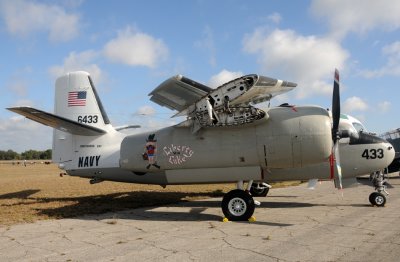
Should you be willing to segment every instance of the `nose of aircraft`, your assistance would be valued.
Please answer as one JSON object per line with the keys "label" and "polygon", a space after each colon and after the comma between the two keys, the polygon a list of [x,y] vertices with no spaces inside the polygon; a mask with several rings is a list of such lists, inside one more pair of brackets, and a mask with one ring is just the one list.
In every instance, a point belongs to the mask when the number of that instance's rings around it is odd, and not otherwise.
{"label": "nose of aircraft", "polygon": [[[388,141],[373,134],[365,132],[361,132],[354,136],[350,136],[350,146],[354,146],[360,149],[361,162],[357,164],[357,165],[360,170],[367,171],[366,173],[381,170],[389,166],[392,162],[395,156],[395,151],[393,146]],[[355,159],[353,156],[347,156],[351,159]],[[348,165],[352,165],[351,160]]]}
{"label": "nose of aircraft", "polygon": [[393,145],[389,143],[389,142],[385,140],[384,145],[385,150],[386,148],[386,154],[385,152],[384,158],[386,166],[386,167],[390,165],[394,159],[395,157],[395,151]]}

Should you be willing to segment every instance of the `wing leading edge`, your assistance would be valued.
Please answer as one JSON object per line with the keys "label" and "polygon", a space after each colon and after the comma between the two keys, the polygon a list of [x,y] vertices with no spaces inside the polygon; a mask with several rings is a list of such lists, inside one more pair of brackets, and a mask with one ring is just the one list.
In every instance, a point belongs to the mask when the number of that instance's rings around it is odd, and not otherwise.
{"label": "wing leading edge", "polygon": [[6,109],[24,116],[32,120],[47,126],[49,126],[61,131],[76,135],[87,136],[96,136],[101,135],[107,133],[104,130],[77,122],[46,112],[34,108],[28,107],[15,107]]}

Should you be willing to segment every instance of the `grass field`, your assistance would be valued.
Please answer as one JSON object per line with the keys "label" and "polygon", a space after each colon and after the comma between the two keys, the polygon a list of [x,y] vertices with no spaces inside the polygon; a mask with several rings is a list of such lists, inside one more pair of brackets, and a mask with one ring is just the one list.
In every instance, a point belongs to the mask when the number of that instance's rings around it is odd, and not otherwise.
{"label": "grass field", "polygon": [[163,205],[183,201],[212,197],[222,197],[224,193],[234,188],[234,184],[202,185],[168,186],[164,189],[159,186],[111,182],[104,182],[90,186],[88,179],[67,176],[59,177],[60,170],[53,164],[47,165],[39,163],[23,165],[13,165],[9,162],[0,162],[0,226],[31,222],[38,220],[68,218],[88,214],[97,214],[107,212],[147,206]]}

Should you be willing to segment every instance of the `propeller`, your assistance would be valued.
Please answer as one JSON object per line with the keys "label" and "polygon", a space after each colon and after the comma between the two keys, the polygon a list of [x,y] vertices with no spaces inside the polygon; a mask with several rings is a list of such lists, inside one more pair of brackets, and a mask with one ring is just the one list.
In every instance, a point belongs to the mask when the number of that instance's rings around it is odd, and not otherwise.
{"label": "propeller", "polygon": [[[339,189],[342,189],[342,174],[340,162],[339,145],[338,141],[341,137],[341,133],[339,132],[340,110],[340,101],[339,78],[339,71],[335,68],[334,79],[334,83],[332,101],[332,117],[333,121],[332,130],[332,136],[333,144],[332,153],[330,159],[330,165],[331,179],[335,178],[334,177],[334,171],[333,164],[335,161],[338,174]],[[336,161],[333,160],[336,159]]]}
{"label": "propeller", "polygon": [[336,68],[335,70],[334,79],[334,84],[332,100],[332,116],[333,120],[332,133],[332,138],[335,145],[336,143],[339,138],[339,130],[340,110],[340,100],[339,79],[339,72]]}

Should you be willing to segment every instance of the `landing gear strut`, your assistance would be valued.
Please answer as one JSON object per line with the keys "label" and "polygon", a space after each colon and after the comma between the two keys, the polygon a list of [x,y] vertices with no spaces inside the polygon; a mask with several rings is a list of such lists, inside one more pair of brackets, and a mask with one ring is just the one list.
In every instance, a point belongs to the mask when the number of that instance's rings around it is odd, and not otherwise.
{"label": "landing gear strut", "polygon": [[251,186],[250,192],[252,196],[261,197],[266,197],[271,187],[270,185],[264,182],[253,182]]}
{"label": "landing gear strut", "polygon": [[390,194],[386,191],[386,187],[385,183],[386,181],[387,175],[382,172],[383,171],[378,171],[370,174],[370,179],[375,187],[376,192],[371,193],[369,197],[369,200],[371,204],[375,206],[382,207],[385,205],[386,201],[386,196]]}

